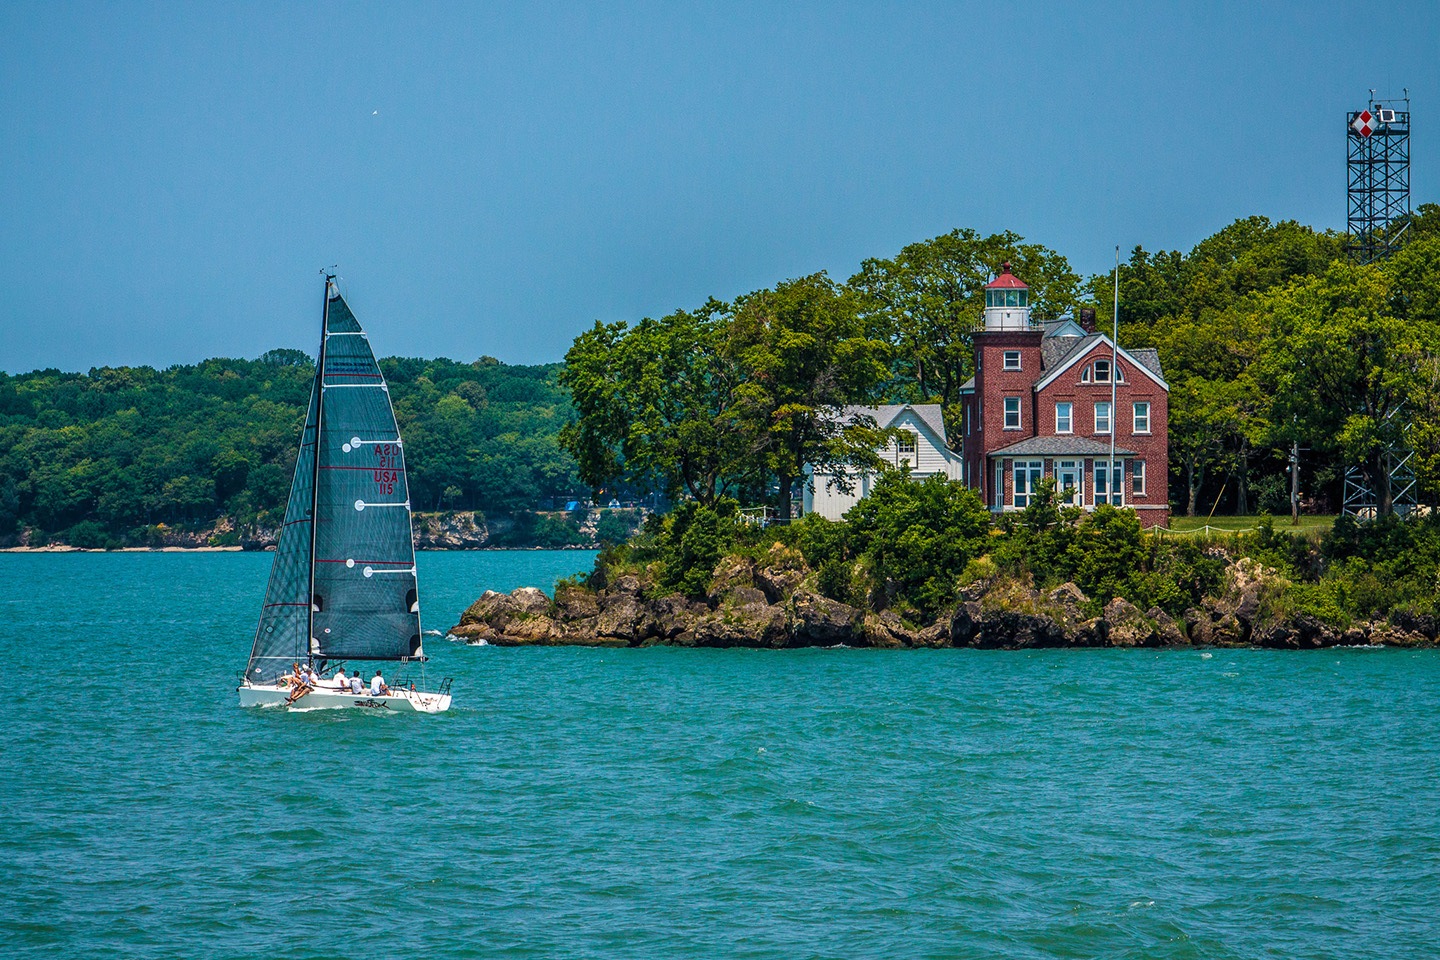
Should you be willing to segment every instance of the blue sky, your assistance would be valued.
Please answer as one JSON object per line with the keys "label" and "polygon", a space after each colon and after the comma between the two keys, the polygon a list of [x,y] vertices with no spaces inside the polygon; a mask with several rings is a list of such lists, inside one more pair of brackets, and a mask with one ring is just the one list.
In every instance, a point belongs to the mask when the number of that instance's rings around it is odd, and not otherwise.
{"label": "blue sky", "polygon": [[865,259],[960,226],[1015,231],[1064,253],[1082,273],[1107,271],[1115,245],[1186,249],[1239,216],[1255,214],[1344,229],[1344,111],[1364,106],[1370,88],[1413,97],[1414,203],[1439,200],[1435,173],[1440,137],[1440,5],[1424,3],[986,4],[151,4],[10,2],[0,7],[0,370],[247,358],[281,345],[314,351],[322,266],[337,262],[351,302],[381,353],[538,363],[560,358],[573,337],[595,320],[639,319],[823,269],[843,280]]}

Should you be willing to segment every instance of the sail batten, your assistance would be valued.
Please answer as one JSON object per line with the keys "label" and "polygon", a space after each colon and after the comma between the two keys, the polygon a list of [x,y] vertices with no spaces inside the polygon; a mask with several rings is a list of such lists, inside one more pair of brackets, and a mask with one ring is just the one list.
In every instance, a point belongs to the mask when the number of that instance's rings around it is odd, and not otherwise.
{"label": "sail batten", "polygon": [[323,415],[317,475],[316,557],[341,561],[315,564],[315,592],[321,603],[313,615],[319,655],[334,659],[398,659],[422,656],[420,622],[414,598],[417,590],[406,471],[402,445],[395,440],[365,438],[400,437],[387,387],[366,336],[341,336],[363,332],[345,300],[337,295],[330,302],[327,327],[326,361],[321,371]]}
{"label": "sail batten", "polygon": [[330,287],[326,304],[324,337],[292,487],[247,675],[252,682],[269,682],[284,673],[290,659],[406,660],[423,658],[407,476],[403,448],[385,380],[363,331],[344,299]]}

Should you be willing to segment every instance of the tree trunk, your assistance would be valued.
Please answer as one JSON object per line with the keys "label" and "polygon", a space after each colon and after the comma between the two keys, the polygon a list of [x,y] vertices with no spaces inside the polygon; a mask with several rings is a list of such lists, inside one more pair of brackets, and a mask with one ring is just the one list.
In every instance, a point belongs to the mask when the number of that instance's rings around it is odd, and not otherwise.
{"label": "tree trunk", "polygon": [[1188,495],[1186,516],[1193,518],[1196,514],[1196,507],[1200,488],[1203,484],[1203,468],[1198,467],[1192,459],[1187,466],[1187,479]]}
{"label": "tree trunk", "polygon": [[1390,516],[1393,512],[1393,494],[1387,454],[1383,449],[1375,454],[1372,469],[1372,488],[1376,496],[1377,516]]}
{"label": "tree trunk", "polygon": [[1241,516],[1249,516],[1248,493],[1248,458],[1249,452],[1248,441],[1242,441],[1239,452],[1239,463],[1237,469],[1237,514]]}

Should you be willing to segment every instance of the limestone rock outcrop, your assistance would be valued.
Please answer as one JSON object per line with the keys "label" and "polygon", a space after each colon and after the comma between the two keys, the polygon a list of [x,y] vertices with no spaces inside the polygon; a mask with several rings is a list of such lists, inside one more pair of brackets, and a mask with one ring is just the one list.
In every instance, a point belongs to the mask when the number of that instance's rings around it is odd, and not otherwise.
{"label": "limestone rock outcrop", "polygon": [[993,576],[957,589],[956,605],[942,616],[918,623],[891,609],[862,609],[823,594],[799,553],[777,544],[759,560],[730,556],[718,562],[703,601],[660,589],[649,573],[591,577],[591,585],[562,581],[552,599],[536,588],[522,588],[506,595],[487,590],[449,632],[456,639],[502,645],[680,646],[781,648],[841,645],[893,649],[956,647],[1003,649],[1094,647],[1256,646],[1279,649],[1316,649],[1340,644],[1410,646],[1435,645],[1440,626],[1434,617],[1404,614],[1340,631],[1309,614],[1281,615],[1285,580],[1252,560],[1243,559],[1228,566],[1222,591],[1176,618],[1155,605],[1145,610],[1118,596],[1101,606],[1072,582],[1041,592],[1025,582]]}

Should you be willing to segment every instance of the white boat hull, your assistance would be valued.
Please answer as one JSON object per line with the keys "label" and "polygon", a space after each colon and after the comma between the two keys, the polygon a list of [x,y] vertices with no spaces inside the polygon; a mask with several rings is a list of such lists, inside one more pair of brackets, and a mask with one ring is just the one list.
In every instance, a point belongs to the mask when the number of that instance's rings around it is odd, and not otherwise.
{"label": "white boat hull", "polygon": [[289,688],[275,685],[260,685],[242,684],[238,689],[240,707],[278,707],[296,711],[330,709],[365,709],[381,712],[441,713],[447,711],[451,704],[451,695],[414,691],[396,691],[387,696],[371,696],[366,692],[359,695],[333,688],[321,687],[303,695],[291,703]]}

